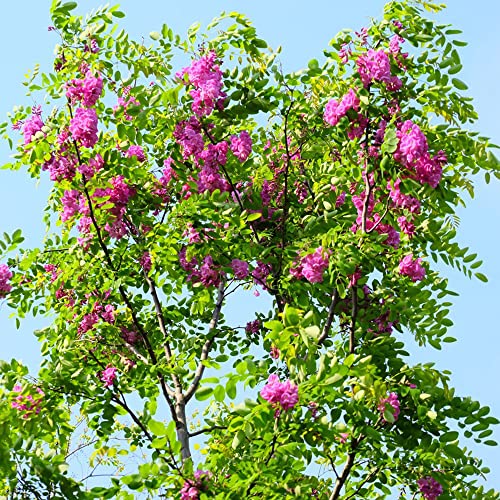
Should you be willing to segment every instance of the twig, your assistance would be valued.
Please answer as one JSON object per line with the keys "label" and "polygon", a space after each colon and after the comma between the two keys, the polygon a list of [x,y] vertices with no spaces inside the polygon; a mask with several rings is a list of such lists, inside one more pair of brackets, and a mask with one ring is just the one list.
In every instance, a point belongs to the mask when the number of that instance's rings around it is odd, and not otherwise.
{"label": "twig", "polygon": [[[211,335],[203,345],[199,363],[196,369],[194,380],[184,395],[184,399],[186,403],[190,400],[196,391],[205,369],[205,366],[203,362],[207,360],[211,349],[215,339],[215,335]],[[224,276],[219,285],[217,298],[211,321],[209,325],[209,332],[215,329],[218,323],[222,307],[223,301],[225,297],[224,292],[226,282],[226,278]]]}
{"label": "twig", "polygon": [[335,314],[335,308],[339,301],[339,295],[336,289],[333,289],[331,302],[329,308],[327,320],[324,326],[321,334],[318,340],[318,345],[320,347],[329,334],[333,321]]}

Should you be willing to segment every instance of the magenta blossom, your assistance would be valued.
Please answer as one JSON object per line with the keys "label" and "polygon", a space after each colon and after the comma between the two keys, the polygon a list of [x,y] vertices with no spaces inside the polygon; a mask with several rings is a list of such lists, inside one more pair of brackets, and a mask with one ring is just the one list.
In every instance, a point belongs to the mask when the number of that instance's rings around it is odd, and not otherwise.
{"label": "magenta blossom", "polygon": [[299,265],[294,267],[290,270],[291,274],[297,278],[303,277],[312,283],[323,282],[323,273],[328,268],[329,262],[328,263],[329,252],[324,251],[322,247],[318,247],[313,253],[309,254],[302,258]]}
{"label": "magenta blossom", "polygon": [[377,51],[370,49],[364,54],[358,57],[356,62],[359,74],[363,83],[364,87],[368,87],[373,82],[389,82],[391,77],[389,56],[382,50]]}
{"label": "magenta blossom", "polygon": [[125,156],[129,158],[134,157],[136,158],[138,162],[144,162],[146,158],[145,155],[144,151],[142,147],[137,145],[131,145],[128,149],[125,154]]}
{"label": "magenta blossom", "polygon": [[231,267],[233,271],[236,278],[240,279],[244,279],[248,277],[249,275],[249,267],[247,262],[237,259],[233,259],[231,263]]}
{"label": "magenta blossom", "polygon": [[114,367],[108,366],[101,374],[99,379],[103,382],[105,387],[109,387],[113,385],[116,375],[117,369]]}
{"label": "magenta blossom", "polygon": [[77,108],[73,117],[70,122],[69,130],[73,138],[84,146],[90,148],[94,146],[98,140],[97,117],[95,110],[93,108],[89,109],[83,108]]}
{"label": "magenta blossom", "polygon": [[3,298],[11,291],[12,287],[10,284],[10,279],[14,276],[6,264],[0,264],[0,298]]}
{"label": "magenta blossom", "polygon": [[381,414],[382,418],[387,422],[385,418],[385,413],[389,406],[390,410],[395,422],[398,418],[400,413],[400,405],[397,393],[392,392],[385,398],[381,399],[377,407],[377,408]]}
{"label": "magenta blossom", "polygon": [[275,374],[271,374],[266,385],[263,388],[260,393],[263,399],[264,399],[270,403],[275,407],[283,409],[285,411],[292,409],[298,402],[298,387],[289,380],[280,383],[279,377]]}
{"label": "magenta blossom", "polygon": [[31,394],[25,395],[20,394],[23,390],[22,385],[16,384],[13,388],[12,393],[19,393],[12,402],[11,404],[12,408],[14,408],[23,413],[22,418],[27,419],[34,414],[39,414],[41,410],[41,404],[43,400],[44,392],[39,388],[35,388],[39,396],[35,398]]}
{"label": "magenta blossom", "polygon": [[427,500],[435,500],[443,493],[443,489],[440,483],[430,476],[425,476],[427,477],[420,478],[417,482],[418,487],[423,496]]}
{"label": "magenta blossom", "polygon": [[240,134],[239,136],[232,136],[230,148],[234,155],[242,162],[246,161],[252,150],[252,140],[248,132],[244,130]]}
{"label": "magenta blossom", "polygon": [[34,113],[30,118],[25,121],[22,127],[22,131],[24,136],[24,145],[29,144],[33,139],[36,133],[40,131],[44,125],[44,124],[39,115]]}
{"label": "magenta blossom", "polygon": [[206,492],[207,488],[206,480],[210,478],[211,475],[209,471],[197,470],[194,473],[194,480],[189,479],[185,481],[181,490],[180,491],[180,495],[181,500],[199,500],[199,492]]}
{"label": "magenta blossom", "polygon": [[410,277],[414,282],[423,280],[426,274],[425,268],[421,264],[421,258],[413,259],[413,254],[409,254],[403,258],[400,262],[399,266],[399,270],[400,274],[405,275]]}

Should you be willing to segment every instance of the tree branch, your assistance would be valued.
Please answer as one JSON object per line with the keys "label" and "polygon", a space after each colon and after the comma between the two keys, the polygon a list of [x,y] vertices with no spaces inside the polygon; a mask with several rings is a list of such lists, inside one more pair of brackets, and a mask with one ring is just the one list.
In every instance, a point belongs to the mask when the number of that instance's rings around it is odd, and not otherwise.
{"label": "tree branch", "polygon": [[327,320],[324,326],[321,334],[318,340],[318,346],[321,346],[328,336],[332,325],[335,314],[334,311],[339,301],[339,295],[336,289],[333,289],[332,296],[331,294],[332,299],[329,308]]}
{"label": "tree branch", "polygon": [[[184,398],[186,403],[190,400],[196,391],[205,369],[203,362],[207,360],[211,349],[215,339],[215,335],[212,335],[205,343],[202,348],[200,359],[200,362],[196,369],[194,380],[186,392]],[[224,291],[226,282],[226,278],[224,277],[219,285],[217,298],[211,321],[209,325],[209,332],[215,329],[218,323],[224,298]]]}
{"label": "tree branch", "polygon": [[355,350],[355,337],[356,323],[358,308],[357,287],[353,285],[352,290],[352,301],[351,322],[349,338],[349,350],[350,354],[353,354]]}
{"label": "tree branch", "polygon": [[337,478],[334,489],[328,500],[336,500],[339,498],[342,488],[347,480],[349,476],[353,466],[356,454],[356,449],[360,442],[362,438],[354,439],[353,438],[351,450],[348,455],[344,468],[341,475]]}

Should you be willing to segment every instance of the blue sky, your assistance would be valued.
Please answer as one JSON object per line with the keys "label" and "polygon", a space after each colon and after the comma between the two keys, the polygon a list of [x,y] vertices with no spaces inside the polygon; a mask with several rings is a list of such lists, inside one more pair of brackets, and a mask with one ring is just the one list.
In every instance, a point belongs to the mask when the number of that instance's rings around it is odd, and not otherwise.
{"label": "blue sky", "polygon": [[[456,324],[449,333],[460,340],[441,352],[411,348],[414,361],[436,361],[438,367],[451,370],[453,383],[459,394],[471,396],[492,408],[492,413],[500,418],[500,392],[497,385],[500,375],[500,331],[496,314],[500,298],[500,266],[497,261],[500,242],[500,183],[494,182],[488,186],[478,179],[475,199],[469,201],[467,210],[460,210],[461,223],[458,233],[459,242],[477,252],[484,261],[482,271],[490,278],[487,284],[469,280],[452,269],[443,270],[450,280],[451,288],[460,293],[450,315]],[[122,23],[134,37],[148,39],[149,32],[159,29],[164,22],[181,34],[196,20],[205,24],[222,11],[237,10],[247,14],[253,21],[261,37],[267,40],[272,47],[283,46],[281,58],[285,70],[300,69],[312,58],[318,58],[336,32],[344,28],[359,28],[366,24],[370,16],[380,16],[384,2],[380,0],[352,0],[345,2],[334,0],[313,0],[309,2],[256,0],[192,0],[188,3],[169,0],[123,0],[120,5],[127,16]],[[450,0],[450,7],[437,17],[444,23],[450,23],[464,31],[462,38],[470,44],[461,50],[464,69],[458,76],[467,83],[480,118],[474,128],[500,145],[500,135],[497,117],[500,111],[500,39],[497,34],[500,23],[500,2],[496,0],[483,0],[477,9],[467,0]],[[32,104],[31,99],[24,96],[23,75],[38,62],[48,71],[51,67],[52,55],[57,36],[47,31],[50,0],[26,0],[22,2],[4,2],[2,9],[0,44],[2,48],[3,77],[0,81],[0,114],[2,118],[16,104]],[[30,244],[37,244],[43,236],[42,214],[48,185],[42,182],[38,187],[21,172],[14,173],[2,171],[0,186],[0,232],[22,228]],[[16,331],[13,320],[8,319],[9,309],[3,305],[0,309],[1,358],[19,357],[36,369],[39,358],[31,331],[41,325],[40,321],[26,321],[20,331]],[[481,447],[474,448],[477,455],[483,457],[492,471],[488,485],[500,488],[500,449]],[[98,0],[81,0],[79,10],[84,12],[101,5]],[[0,143],[0,163],[8,161],[9,152],[5,144]],[[500,429],[493,436],[500,442]]]}

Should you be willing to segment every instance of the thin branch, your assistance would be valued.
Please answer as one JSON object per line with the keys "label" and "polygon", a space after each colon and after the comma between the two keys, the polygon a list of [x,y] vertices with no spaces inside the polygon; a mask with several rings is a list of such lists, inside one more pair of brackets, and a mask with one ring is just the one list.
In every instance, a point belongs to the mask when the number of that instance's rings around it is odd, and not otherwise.
{"label": "thin branch", "polygon": [[199,430],[192,433],[188,433],[189,438],[194,437],[205,433],[209,433],[215,430],[225,430],[229,427],[225,426],[220,426],[217,425]]}
{"label": "thin branch", "polygon": [[71,456],[81,450],[85,448],[94,444],[100,440],[96,439],[93,439],[95,440],[90,441],[79,446],[70,452],[65,455],[65,460],[66,460]]}
{"label": "thin branch", "polygon": [[329,308],[327,320],[324,326],[321,334],[318,340],[318,346],[321,346],[322,344],[328,336],[332,325],[335,314],[335,308],[339,301],[339,295],[336,289],[333,289],[331,302]]}
{"label": "thin branch", "polygon": [[373,225],[371,229],[366,231],[367,235],[368,234],[374,231],[379,225],[383,220],[387,214],[390,206],[390,196],[388,196],[387,199],[385,208],[383,213],[379,220]]}
{"label": "thin branch", "polygon": [[[215,339],[215,335],[212,335],[205,343],[202,348],[200,359],[200,361],[196,369],[194,380],[184,395],[184,399],[186,403],[190,400],[196,391],[205,370],[205,366],[203,362],[207,360],[211,349]],[[226,278],[223,277],[219,285],[217,298],[211,321],[209,325],[209,333],[216,328],[219,320],[223,302],[225,297],[224,292],[226,282]]]}
{"label": "thin branch", "polygon": [[352,301],[351,322],[349,338],[349,350],[350,354],[353,354],[355,350],[355,337],[356,323],[358,308],[357,287],[353,285],[352,290]]}
{"label": "thin branch", "polygon": [[381,466],[379,466],[373,471],[369,474],[367,476],[359,485],[355,491],[344,499],[345,500],[349,500],[350,498],[354,498],[364,485],[380,472],[381,468]]}
{"label": "thin branch", "polygon": [[341,475],[337,478],[334,489],[328,500],[337,500],[339,497],[342,489],[349,476],[353,466],[356,454],[356,449],[360,442],[362,438],[354,439],[353,438],[351,450],[348,455],[344,468]]}

